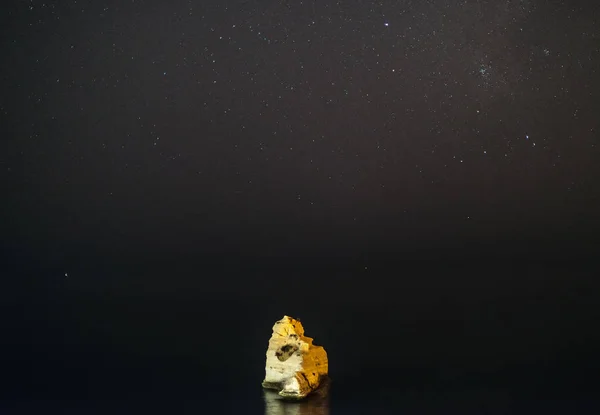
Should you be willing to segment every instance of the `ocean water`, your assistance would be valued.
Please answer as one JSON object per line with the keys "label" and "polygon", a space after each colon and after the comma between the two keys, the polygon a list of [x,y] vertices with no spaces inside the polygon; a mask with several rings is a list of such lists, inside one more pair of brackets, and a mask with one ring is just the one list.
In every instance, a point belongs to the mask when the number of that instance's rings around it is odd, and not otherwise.
{"label": "ocean water", "polygon": [[[3,297],[2,354],[0,414],[56,413],[259,414],[422,414],[599,413],[598,385],[597,284],[591,273],[533,268],[482,274],[479,268],[461,274],[443,269],[436,272],[400,271],[395,274],[352,274],[258,273],[243,279],[217,274],[194,279],[194,275],[154,273],[140,274],[72,273],[68,278],[51,275],[35,289],[21,289]],[[302,402],[287,402],[260,387],[264,372],[265,352],[273,323],[285,314],[301,318],[307,334],[329,352],[331,382],[326,389]]]}
{"label": "ocean water", "polygon": [[499,379],[492,375],[487,379],[472,379],[468,381],[438,381],[428,384],[407,380],[401,384],[394,381],[394,377],[378,379],[376,385],[354,384],[332,381],[327,392],[318,391],[301,402],[291,402],[281,399],[275,392],[262,390],[255,384],[219,384],[192,382],[199,390],[158,390],[151,388],[128,393],[105,390],[106,396],[99,393],[94,397],[78,395],[68,397],[63,392],[51,397],[3,401],[0,407],[3,414],[63,413],[68,414],[128,414],[135,413],[158,414],[209,414],[313,415],[348,414],[445,414],[449,413],[496,414],[527,414],[534,413],[557,414],[597,414],[600,408],[596,391],[592,391],[589,384],[586,391],[577,391],[565,381],[561,384],[540,386],[540,379],[529,385],[516,374],[514,378]]}

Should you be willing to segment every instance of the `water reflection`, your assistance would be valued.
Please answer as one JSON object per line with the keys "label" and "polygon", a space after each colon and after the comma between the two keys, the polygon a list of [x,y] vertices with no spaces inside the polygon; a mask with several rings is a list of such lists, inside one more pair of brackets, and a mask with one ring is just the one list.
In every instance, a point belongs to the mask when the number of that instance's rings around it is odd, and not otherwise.
{"label": "water reflection", "polygon": [[284,400],[276,391],[270,390],[264,390],[265,411],[265,415],[329,415],[329,397],[330,381],[326,380],[317,391],[314,392],[305,399],[300,401],[294,401]]}

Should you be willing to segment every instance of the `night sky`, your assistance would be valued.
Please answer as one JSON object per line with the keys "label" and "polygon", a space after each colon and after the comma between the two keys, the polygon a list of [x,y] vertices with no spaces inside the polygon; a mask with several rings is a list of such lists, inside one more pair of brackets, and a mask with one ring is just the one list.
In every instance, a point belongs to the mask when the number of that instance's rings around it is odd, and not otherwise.
{"label": "night sky", "polygon": [[[80,368],[79,348],[122,362],[150,351],[193,356],[210,347],[195,328],[199,320],[213,334],[221,330],[215,312],[234,305],[256,310],[250,295],[262,296],[259,321],[239,329],[256,342],[247,352],[263,349],[272,323],[284,314],[307,318],[306,330],[336,353],[338,375],[344,358],[368,362],[369,336],[362,338],[363,351],[345,351],[336,341],[359,327],[368,334],[370,321],[397,317],[409,362],[439,362],[446,356],[470,356],[474,361],[529,356],[592,350],[596,280],[587,266],[595,262],[600,246],[600,2],[579,0],[290,1],[286,0],[124,1],[29,1],[3,2],[1,17],[0,106],[0,249],[8,287],[20,289],[21,297],[0,289],[0,300],[14,307],[5,337],[12,339],[12,352],[24,350],[21,361],[47,367],[45,386],[54,383],[51,373],[65,368],[43,357],[54,353]],[[423,264],[455,264],[426,273],[404,265],[414,259]],[[554,259],[562,261],[552,276],[535,264]],[[284,304],[295,293],[311,301]],[[28,379],[16,362],[8,372]],[[356,313],[356,328],[340,315]],[[454,338],[442,352],[440,338]],[[225,299],[220,302],[208,298],[218,291]],[[472,334],[485,332],[487,337],[474,342]],[[511,344],[512,333],[527,341]]]}
{"label": "night sky", "polygon": [[214,255],[268,257],[387,254],[477,257],[482,246],[486,254],[552,255],[590,250],[589,239],[597,242],[599,199],[600,46],[597,4],[580,1],[440,1],[363,1],[301,1],[105,2],[14,2],[4,11],[1,113],[4,134],[0,155],[3,189],[3,231],[10,247],[43,252],[66,267],[82,255],[101,256]]}

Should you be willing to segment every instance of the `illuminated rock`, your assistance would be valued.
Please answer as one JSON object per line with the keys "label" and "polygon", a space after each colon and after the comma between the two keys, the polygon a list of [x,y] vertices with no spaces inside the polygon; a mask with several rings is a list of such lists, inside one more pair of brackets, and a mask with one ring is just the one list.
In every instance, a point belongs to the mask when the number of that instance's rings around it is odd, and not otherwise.
{"label": "illuminated rock", "polygon": [[264,388],[275,389],[279,391],[279,395],[286,398],[299,399],[303,398],[316,389],[327,376],[328,372],[328,361],[327,354],[323,347],[313,345],[313,339],[304,336],[304,329],[300,321],[284,315],[281,320],[277,321],[273,327],[273,333],[270,339],[266,355],[265,379],[262,384]]}

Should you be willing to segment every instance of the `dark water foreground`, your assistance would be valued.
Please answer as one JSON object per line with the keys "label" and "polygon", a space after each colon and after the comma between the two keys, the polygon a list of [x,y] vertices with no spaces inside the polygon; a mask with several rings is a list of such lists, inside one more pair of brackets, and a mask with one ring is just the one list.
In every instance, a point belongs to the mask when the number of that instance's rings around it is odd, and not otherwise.
{"label": "dark water foreground", "polygon": [[[0,414],[66,413],[155,414],[425,414],[600,413],[598,379],[598,283],[594,273],[556,268],[515,268],[494,271],[489,263],[488,268],[456,269],[402,269],[392,274],[363,273],[315,274],[273,273],[248,275],[248,279],[231,279],[225,274],[180,274],[163,270],[141,275],[130,273],[70,273],[68,279],[61,275],[46,275],[46,282],[35,289],[3,291],[2,364],[0,375]],[[328,350],[332,380],[328,391],[301,402],[285,402],[260,386],[264,372],[265,353],[272,326],[284,313],[301,318],[307,333]]]}
{"label": "dark water foreground", "polygon": [[[299,402],[282,400],[275,392],[262,390],[253,383],[222,385],[198,382],[192,382],[199,390],[190,390],[190,384],[174,391],[167,389],[157,390],[151,387],[144,391],[132,386],[127,393],[107,390],[92,397],[85,397],[75,393],[70,399],[65,392],[43,398],[38,397],[4,401],[0,407],[3,414],[63,413],[68,414],[128,414],[135,413],[158,414],[203,414],[207,413],[285,415],[374,414],[438,414],[457,413],[488,414],[526,414],[533,413],[556,414],[597,414],[600,408],[596,390],[582,379],[572,379],[577,386],[569,385],[569,381],[542,380],[538,374],[526,379],[518,374],[504,378],[493,374],[486,378],[453,380],[408,381],[403,386],[396,381],[391,373],[389,378],[379,378],[376,384],[363,385],[334,380],[327,393],[319,393]],[[183,379],[179,379],[170,384],[171,388]],[[147,382],[139,379],[140,385]]]}

